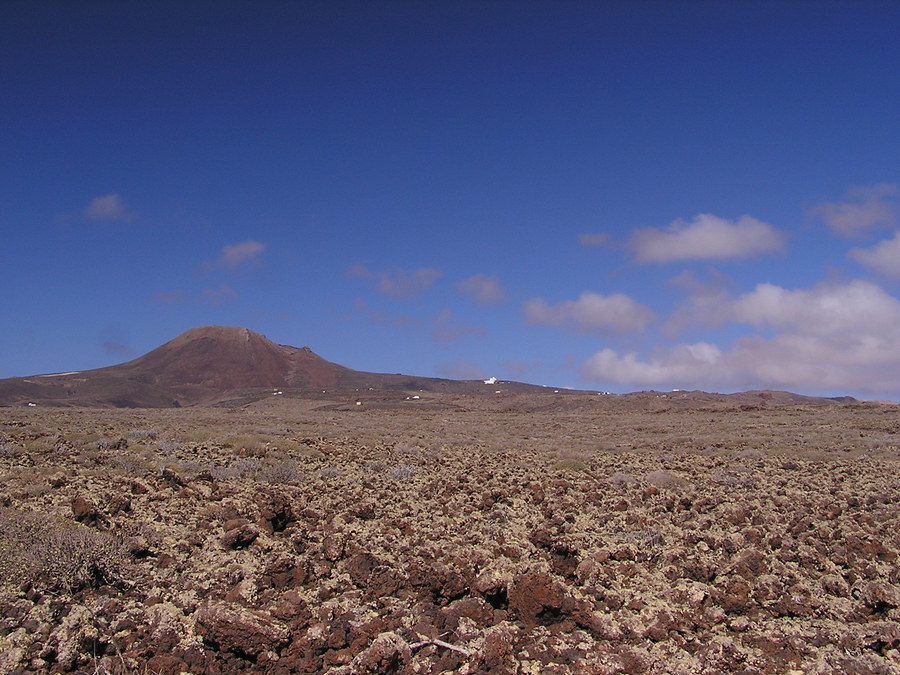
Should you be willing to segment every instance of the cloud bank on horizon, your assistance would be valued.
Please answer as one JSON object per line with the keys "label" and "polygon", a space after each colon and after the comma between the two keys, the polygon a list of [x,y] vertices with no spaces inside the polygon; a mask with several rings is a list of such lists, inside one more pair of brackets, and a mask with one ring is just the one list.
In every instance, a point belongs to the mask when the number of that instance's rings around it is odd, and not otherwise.
{"label": "cloud bank on horizon", "polygon": [[724,391],[763,388],[900,400],[900,195],[896,33],[900,9],[895,3],[826,4],[813,17],[807,4],[724,5],[697,1],[691,13],[662,3],[576,3],[401,5],[310,2],[284,6],[227,1],[215,13],[203,4],[182,7],[14,2],[0,31],[0,82],[17,105],[0,109],[5,151],[0,162],[0,221],[5,272],[0,377],[98,367],[145,352],[197,324],[244,325],[284,344],[307,345],[328,359],[356,369],[484,379],[489,377],[612,391],[679,388]]}

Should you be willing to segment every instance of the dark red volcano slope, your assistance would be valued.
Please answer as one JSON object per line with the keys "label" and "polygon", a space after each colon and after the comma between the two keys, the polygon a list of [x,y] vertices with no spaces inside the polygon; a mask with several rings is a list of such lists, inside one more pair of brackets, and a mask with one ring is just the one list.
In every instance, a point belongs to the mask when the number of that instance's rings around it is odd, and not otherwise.
{"label": "dark red volcano slope", "polygon": [[190,330],[135,360],[111,367],[71,373],[0,380],[0,405],[13,405],[34,402],[53,405],[132,407],[168,407],[211,402],[237,390],[284,388],[315,389],[332,388],[344,381],[356,381],[362,375],[321,358],[309,349],[278,345],[247,328],[208,326]]}
{"label": "dark red volcano slope", "polygon": [[194,387],[223,391],[248,388],[303,387],[328,387],[335,386],[345,368],[324,360],[307,348],[297,348],[276,344],[259,334],[244,328],[209,326],[190,330],[136,360],[116,367],[138,375],[147,374],[152,376],[154,383],[170,388],[181,389]]}

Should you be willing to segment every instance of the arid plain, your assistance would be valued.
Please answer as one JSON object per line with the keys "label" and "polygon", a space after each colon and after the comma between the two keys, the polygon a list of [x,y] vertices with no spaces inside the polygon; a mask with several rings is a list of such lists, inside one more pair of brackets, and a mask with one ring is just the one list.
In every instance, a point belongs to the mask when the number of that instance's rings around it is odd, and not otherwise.
{"label": "arid plain", "polygon": [[810,399],[767,393],[727,396],[681,392],[605,396],[583,393],[493,393],[486,395],[384,392],[337,397],[282,394],[224,407],[166,409],[0,408],[0,569],[0,672],[169,673],[265,672],[270,673],[900,673],[900,406]]}

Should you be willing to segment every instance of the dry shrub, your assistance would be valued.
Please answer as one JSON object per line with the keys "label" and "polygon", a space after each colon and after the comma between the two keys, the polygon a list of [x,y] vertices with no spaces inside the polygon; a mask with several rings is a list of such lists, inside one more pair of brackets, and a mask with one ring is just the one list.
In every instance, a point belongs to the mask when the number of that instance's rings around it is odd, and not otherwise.
{"label": "dry shrub", "polygon": [[159,435],[155,429],[142,429],[137,428],[129,430],[128,437],[135,441],[144,443],[150,441],[155,441]]}
{"label": "dry shrub", "polygon": [[385,462],[378,460],[374,460],[366,463],[363,468],[364,472],[368,474],[376,474],[384,472],[388,466]]}
{"label": "dry shrub", "polygon": [[121,541],[106,533],[96,531],[70,520],[39,513],[7,508],[0,511],[0,580],[4,586],[22,587],[30,585],[47,590],[71,592],[87,586],[96,586],[116,580],[126,565],[125,549]]}
{"label": "dry shrub", "polygon": [[24,450],[30,454],[42,454],[52,452],[56,445],[56,438],[48,435],[26,440],[24,444]]}
{"label": "dry shrub", "polygon": [[413,468],[405,464],[402,464],[391,469],[387,474],[387,478],[392,481],[404,481],[410,479],[415,472]]}
{"label": "dry shrub", "polygon": [[168,439],[157,442],[157,446],[158,450],[163,453],[168,458],[172,456],[180,450],[181,444],[174,440]]}
{"label": "dry shrub", "polygon": [[256,477],[262,467],[262,463],[260,459],[256,457],[237,458],[228,466],[211,465],[209,469],[209,472],[213,480],[220,481],[232,480],[251,479]]}
{"label": "dry shrub", "polygon": [[394,450],[397,454],[408,456],[419,456],[421,453],[421,449],[417,446],[409,443],[401,442],[395,445]]}
{"label": "dry shrub", "polygon": [[633,485],[638,483],[637,479],[631,474],[624,472],[613,472],[606,481],[614,485]]}
{"label": "dry shrub", "polygon": [[226,437],[223,441],[223,447],[233,449],[241,452],[247,455],[260,457],[265,455],[267,450],[267,442],[261,438],[257,436],[249,434],[239,434]]}
{"label": "dry shrub", "polygon": [[261,473],[263,479],[272,484],[281,484],[300,483],[303,477],[296,463],[291,460],[283,460],[270,465],[263,466]]}
{"label": "dry shrub", "polygon": [[179,434],[179,436],[189,443],[206,443],[215,435],[213,431],[203,427],[191,427],[191,428]]}
{"label": "dry shrub", "polygon": [[344,476],[344,472],[336,467],[330,465],[325,467],[324,467],[319,471],[319,475],[324,478],[339,478]]}
{"label": "dry shrub", "polygon": [[661,470],[649,472],[644,478],[646,482],[659,488],[671,489],[683,487],[687,485],[687,481],[680,477],[667,471]]}
{"label": "dry shrub", "polygon": [[557,461],[551,466],[552,470],[559,471],[565,471],[582,472],[588,470],[588,463],[590,459],[589,455],[584,453],[567,450],[558,452],[558,456]]}
{"label": "dry shrub", "polygon": [[5,441],[0,441],[0,458],[13,458],[18,457],[24,454],[24,451],[19,447],[4,440]]}

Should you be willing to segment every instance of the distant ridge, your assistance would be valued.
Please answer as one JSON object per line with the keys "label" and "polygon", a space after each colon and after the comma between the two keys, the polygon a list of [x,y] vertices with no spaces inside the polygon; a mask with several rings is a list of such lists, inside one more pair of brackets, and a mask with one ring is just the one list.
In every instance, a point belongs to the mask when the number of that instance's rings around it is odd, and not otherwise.
{"label": "distant ridge", "polygon": [[[591,392],[564,390],[513,382],[466,381],[358,371],[327,361],[309,349],[276,344],[261,335],[243,327],[206,326],[191,329],[132,361],[99,369],[0,380],[0,406],[29,405],[150,408],[234,404],[272,396],[277,391],[310,396],[327,392],[327,397],[342,400],[361,394],[379,400],[405,400],[398,394],[422,392],[463,396],[493,394],[500,390],[505,395],[540,394],[540,400],[490,403],[491,408],[502,411],[504,405],[564,408],[583,407]],[[602,396],[604,408],[639,407],[697,407],[705,405],[831,405],[856,402],[852,397],[827,398],[803,396],[786,392],[757,391],[726,395],[701,392],[638,392],[633,394]]]}

